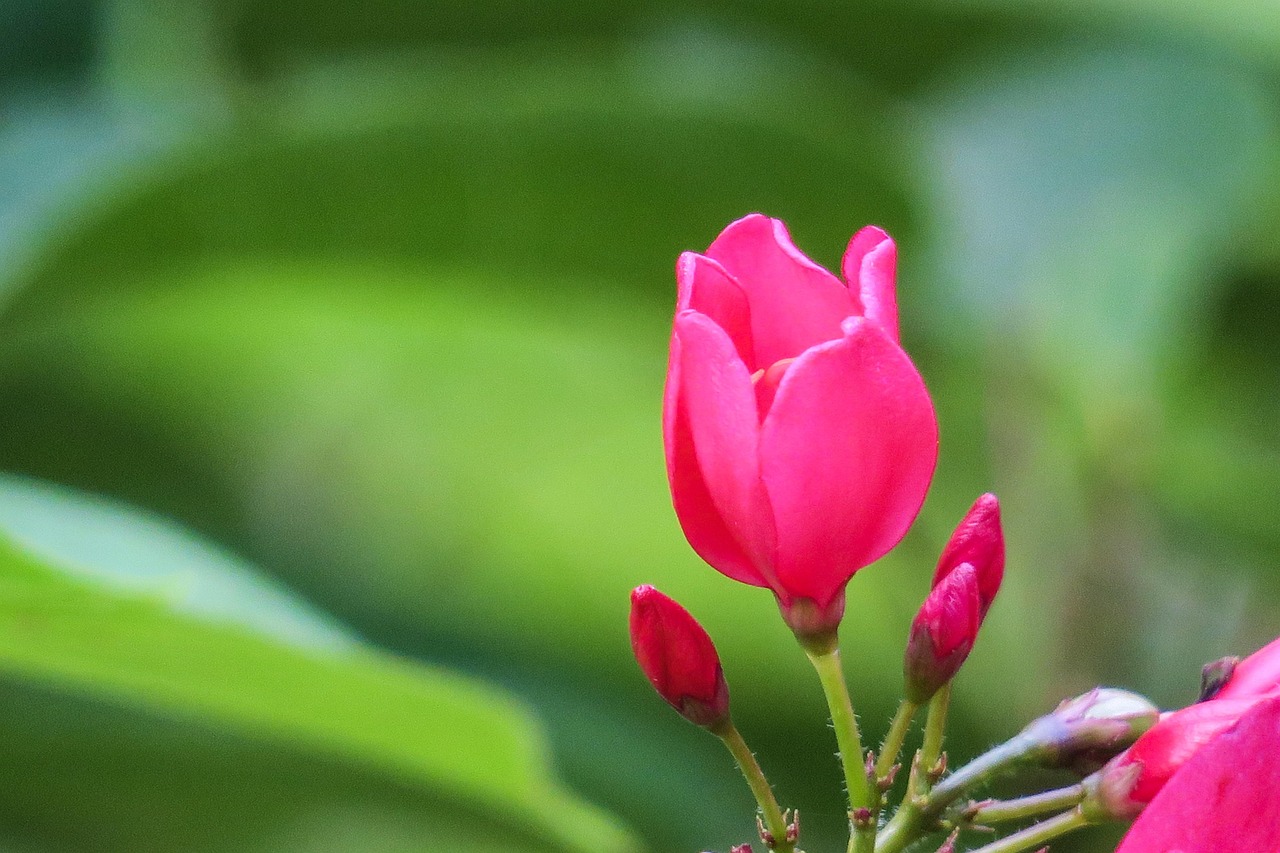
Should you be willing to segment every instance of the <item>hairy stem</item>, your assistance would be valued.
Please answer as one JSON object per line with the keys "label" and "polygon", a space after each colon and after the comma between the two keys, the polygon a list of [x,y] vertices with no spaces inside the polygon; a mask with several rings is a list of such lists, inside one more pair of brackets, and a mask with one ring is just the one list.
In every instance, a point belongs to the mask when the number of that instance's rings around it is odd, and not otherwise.
{"label": "hairy stem", "polygon": [[965,816],[967,822],[987,825],[1030,818],[1070,808],[1081,802],[1085,795],[1085,790],[1083,784],[1076,784],[1059,789],[1027,796],[1012,800],[978,804],[967,812]]}
{"label": "hairy stem", "polygon": [[838,645],[833,641],[823,646],[805,644],[805,650],[817,673],[825,694],[837,740],[849,798],[852,825],[848,853],[875,853],[875,811],[878,804],[878,794],[867,775],[861,738],[840,657]]}
{"label": "hairy stem", "polygon": [[778,853],[793,853],[795,843],[787,840],[787,821],[760,766],[731,719],[727,719],[722,723],[712,728],[711,732],[721,739],[730,752],[747,782],[760,808],[764,825],[775,841],[771,848]]}
{"label": "hairy stem", "polygon": [[1077,807],[977,849],[972,853],[1020,853],[1041,848],[1047,842],[1067,833],[1090,825],[1091,821],[1085,817],[1080,808]]}
{"label": "hairy stem", "polygon": [[898,759],[908,730],[918,708],[915,704],[903,699],[900,703],[889,729],[882,744],[875,767],[875,772],[878,779],[886,777]]}

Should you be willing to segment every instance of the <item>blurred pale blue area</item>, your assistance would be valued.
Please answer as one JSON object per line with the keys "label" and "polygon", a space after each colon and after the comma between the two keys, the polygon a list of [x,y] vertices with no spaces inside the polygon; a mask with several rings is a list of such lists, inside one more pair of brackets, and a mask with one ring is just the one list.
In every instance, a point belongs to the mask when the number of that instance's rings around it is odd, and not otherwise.
{"label": "blurred pale blue area", "polygon": [[[809,853],[835,848],[843,819],[837,768],[818,689],[765,592],[733,585],[692,556],[668,506],[658,423],[677,254],[704,247],[727,222],[753,210],[785,218],[799,247],[832,268],[855,229],[874,221],[899,240],[903,334],[939,405],[943,455],[930,501],[900,550],[852,582],[845,653],[869,738],[878,738],[897,698],[903,636],[949,530],[981,491],[1001,495],[1010,547],[1007,585],[957,686],[953,761],[1000,739],[1061,698],[1102,682],[1140,690],[1168,707],[1192,700],[1203,661],[1251,650],[1279,633],[1280,356],[1280,14],[1265,0],[894,2],[546,2],[211,0],[9,0],[0,14],[0,469],[0,530],[82,582],[164,598],[180,611],[314,645],[352,637],[506,687],[548,727],[554,765],[579,798],[610,810],[656,850],[723,850],[752,836],[751,801],[719,747],[654,698],[630,659],[625,628],[628,589],[650,581],[686,604],[718,641],[739,720],[786,804],[803,808]],[[318,836],[345,850],[432,849],[415,809],[386,779],[353,775],[313,757],[244,760],[270,777],[273,804],[306,778],[331,807],[317,836],[261,813],[227,829],[254,801],[225,770],[253,750],[192,711],[155,725],[210,772],[177,836],[192,849],[313,849]],[[6,671],[0,746],[86,713],[83,741],[141,779],[155,760],[147,707],[109,707],[75,686],[36,687]],[[110,850],[129,850],[147,809],[89,810]],[[0,846],[43,851],[77,845],[27,828],[0,802]],[[71,759],[48,782],[72,816],[83,792]],[[1062,850],[1109,849],[1102,834]]]}

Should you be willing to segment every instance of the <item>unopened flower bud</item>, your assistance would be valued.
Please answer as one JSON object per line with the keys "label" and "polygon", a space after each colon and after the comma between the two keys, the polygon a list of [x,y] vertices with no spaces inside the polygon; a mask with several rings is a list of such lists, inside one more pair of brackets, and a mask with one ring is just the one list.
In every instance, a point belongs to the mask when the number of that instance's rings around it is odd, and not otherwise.
{"label": "unopened flower bud", "polygon": [[1037,743],[1038,761],[1041,765],[1071,769],[1083,775],[1093,772],[1136,741],[1158,722],[1160,710],[1146,698],[1128,691],[1112,688],[1096,688],[1080,696],[1063,701],[1053,712],[1030,723],[1021,734]]}
{"label": "unopened flower bud", "polygon": [[931,592],[913,622],[904,663],[907,700],[921,705],[954,676],[972,649],[978,630],[1000,587],[1004,572],[1005,554],[998,499],[988,492],[978,499],[955,530],[940,556]]}
{"label": "unopened flower bud", "polygon": [[945,577],[962,564],[970,564],[976,571],[981,606],[980,615],[984,618],[1001,586],[1005,564],[1005,551],[998,498],[993,494],[987,493],[978,498],[955,530],[940,557],[933,582],[935,589]]}
{"label": "unopened flower bud", "polygon": [[976,569],[967,562],[949,573],[929,594],[913,622],[904,659],[905,691],[907,700],[917,705],[923,704],[940,688],[954,677],[972,649],[979,628],[981,607]]}
{"label": "unopened flower bud", "polygon": [[1205,664],[1201,673],[1201,688],[1197,701],[1202,702],[1214,699],[1232,678],[1235,670],[1240,663],[1240,658],[1236,656],[1228,656]]}
{"label": "unopened flower bud", "polygon": [[1216,699],[1233,699],[1256,698],[1280,691],[1280,637],[1239,662],[1233,669],[1229,678],[1216,695]]}
{"label": "unopened flower bud", "polygon": [[711,728],[727,719],[729,712],[729,693],[715,647],[705,630],[681,605],[651,586],[645,585],[634,589],[631,596],[630,632],[633,652],[643,672],[661,696],[687,719],[700,726]]}

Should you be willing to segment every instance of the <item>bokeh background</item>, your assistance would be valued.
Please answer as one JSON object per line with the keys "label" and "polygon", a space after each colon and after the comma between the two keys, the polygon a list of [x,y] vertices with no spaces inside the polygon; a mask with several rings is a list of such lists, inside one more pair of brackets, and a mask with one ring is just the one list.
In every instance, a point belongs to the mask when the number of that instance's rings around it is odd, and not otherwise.
{"label": "bokeh background", "polygon": [[[1265,0],[641,1],[615,5],[573,0],[5,0],[0,11],[0,676],[0,849],[19,851],[721,851],[752,836],[751,800],[719,746],[653,697],[630,657],[625,628],[628,589],[648,581],[684,602],[716,637],[734,693],[735,714],[787,805],[801,806],[809,851],[841,849],[839,775],[817,685],[766,594],[722,579],[689,552],[668,505],[658,426],[676,257],[751,210],[785,218],[799,247],[833,268],[853,230],[874,221],[898,238],[903,337],[934,393],[943,429],[941,466],[921,519],[898,551],[854,579],[843,639],[865,731],[878,739],[896,700],[905,631],[950,529],[982,490],[1001,494],[1010,549],[1007,584],[957,685],[952,761],[1002,739],[1060,699],[1099,683],[1132,687],[1171,707],[1193,700],[1203,661],[1253,649],[1280,632],[1280,354],[1280,5]],[[1117,833],[1102,830],[1061,850],[1110,850]]]}

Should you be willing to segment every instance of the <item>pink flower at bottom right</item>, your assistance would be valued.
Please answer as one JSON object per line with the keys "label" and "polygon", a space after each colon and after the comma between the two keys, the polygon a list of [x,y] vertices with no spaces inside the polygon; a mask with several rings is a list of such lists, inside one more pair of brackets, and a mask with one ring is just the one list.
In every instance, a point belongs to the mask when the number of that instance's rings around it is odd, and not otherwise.
{"label": "pink flower at bottom right", "polygon": [[1280,695],[1256,702],[1234,725],[1202,746],[1165,784],[1135,822],[1115,853],[1280,853]]}

